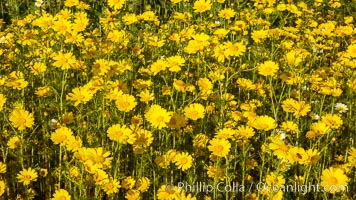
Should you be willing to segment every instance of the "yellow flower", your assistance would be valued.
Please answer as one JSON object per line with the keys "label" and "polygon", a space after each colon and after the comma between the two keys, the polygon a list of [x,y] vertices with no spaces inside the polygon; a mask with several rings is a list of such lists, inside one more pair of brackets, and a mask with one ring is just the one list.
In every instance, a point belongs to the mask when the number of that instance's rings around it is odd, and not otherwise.
{"label": "yellow flower", "polygon": [[134,109],[137,104],[137,103],[134,96],[126,94],[121,94],[116,101],[116,106],[118,109],[119,110],[123,112],[129,112],[133,109]]}
{"label": "yellow flower", "polygon": [[51,135],[51,140],[52,140],[54,144],[60,144],[60,146],[64,146],[67,142],[67,141],[71,139],[75,139],[73,135],[73,134],[72,130],[66,127],[62,127],[58,129],[53,133]]}
{"label": "yellow flower", "polygon": [[254,136],[255,132],[254,129],[248,126],[247,126],[242,125],[237,128],[237,131],[235,131],[234,135],[236,139],[242,139],[240,138],[247,139],[248,139]]}
{"label": "yellow flower", "polygon": [[78,168],[79,167],[73,166],[75,167],[71,167],[69,170],[69,175],[74,178],[78,178],[80,174],[80,172]]}
{"label": "yellow flower", "polygon": [[5,182],[1,180],[0,183],[0,197],[4,194],[6,187]]}
{"label": "yellow flower", "polygon": [[82,141],[80,137],[78,136],[76,137],[71,137],[67,140],[66,145],[66,149],[69,151],[75,152],[79,150],[82,146]]}
{"label": "yellow flower", "polygon": [[153,138],[152,133],[153,132],[139,128],[139,130],[136,130],[135,135],[136,140],[134,144],[134,146],[142,147],[146,147],[151,146],[149,145],[153,142]]}
{"label": "yellow flower", "polygon": [[226,8],[224,9],[219,11],[219,12],[218,16],[228,20],[232,18],[236,14],[235,11],[231,8]]}
{"label": "yellow flower", "polygon": [[167,58],[166,61],[169,68],[169,71],[174,72],[178,72],[180,71],[182,66],[183,66],[185,62],[184,58],[182,58],[182,57],[178,55],[179,56],[172,56]]}
{"label": "yellow flower", "polygon": [[99,169],[94,165],[95,166],[91,165],[87,165],[91,168],[92,175],[93,173],[93,178],[95,182],[96,185],[102,185],[108,182],[109,182],[109,176],[104,170],[100,169]]}
{"label": "yellow flower", "polygon": [[192,196],[192,194],[186,194],[183,190],[181,193],[177,194],[176,199],[183,200],[197,200],[196,197]]}
{"label": "yellow flower", "polygon": [[126,13],[125,16],[122,17],[122,19],[125,25],[130,25],[135,23],[138,22],[138,18],[137,18],[136,14],[130,14]]}
{"label": "yellow flower", "polygon": [[335,168],[331,167],[331,168],[323,170],[321,178],[321,186],[324,187],[325,191],[333,194],[337,192],[345,192],[347,189],[347,184],[349,180],[347,176],[345,175],[343,170],[338,168]]}
{"label": "yellow flower", "polygon": [[38,177],[37,172],[33,169],[30,168],[22,170],[18,175],[17,173],[17,178],[20,183],[22,182],[25,185],[29,185],[31,181],[36,181],[37,177]]}
{"label": "yellow flower", "polygon": [[79,4],[79,0],[66,0],[64,3],[65,6],[68,7],[73,7],[78,5]]}
{"label": "yellow flower", "polygon": [[76,60],[74,56],[70,52],[68,53],[64,53],[60,52],[54,56],[53,59],[56,61],[53,64],[53,66],[61,68],[62,70],[66,70],[71,68],[72,67],[73,67],[76,62]]}
{"label": "yellow flower", "polygon": [[187,122],[187,119],[184,117],[185,116],[177,113],[173,113],[173,114],[170,119],[170,120],[167,124],[167,125],[169,128],[173,128],[178,129],[186,126]]}
{"label": "yellow flower", "polygon": [[306,153],[304,149],[300,147],[293,147],[288,151],[287,156],[287,160],[292,164],[297,163],[302,164],[306,164],[308,158]]}
{"label": "yellow flower", "polygon": [[53,29],[57,34],[61,34],[65,35],[66,33],[70,32],[72,25],[70,21],[68,19],[67,21],[67,16],[63,16],[69,14],[70,17],[70,13],[65,11],[69,11],[68,10],[64,10],[62,11],[63,15],[62,16],[58,18],[58,20],[51,23],[51,26]]}
{"label": "yellow flower", "polygon": [[243,55],[243,54],[246,50],[246,46],[241,42],[235,43],[229,42],[225,42],[224,45],[225,49],[224,54],[226,58],[230,58],[230,56],[235,56],[237,57]]}
{"label": "yellow flower", "polygon": [[284,141],[279,139],[280,138],[272,137],[271,140],[271,142],[268,147],[270,147],[268,148],[274,152],[272,153],[278,157],[276,158],[282,159],[286,159],[288,151],[290,150],[290,146],[284,143]]}
{"label": "yellow flower", "polygon": [[24,80],[24,74],[22,72],[18,71],[15,71],[13,72],[7,76],[6,85],[8,87],[12,87],[12,88],[20,90],[28,86],[28,82]]}
{"label": "yellow flower", "polygon": [[128,200],[139,200],[140,198],[140,192],[137,190],[132,189],[130,190],[125,194],[125,198]]}
{"label": "yellow flower", "polygon": [[45,86],[43,87],[41,87],[37,88],[35,94],[40,97],[45,97],[43,98],[51,96],[52,92],[50,88],[51,87]]}
{"label": "yellow flower", "polygon": [[69,195],[69,194],[66,190],[62,189],[60,189],[56,191],[55,192],[53,195],[53,196],[52,200],[69,200],[71,199],[71,195]]}
{"label": "yellow flower", "polygon": [[256,30],[252,32],[252,38],[256,44],[258,44],[262,42],[266,39],[268,35],[268,31],[266,30]]}
{"label": "yellow flower", "polygon": [[154,95],[152,92],[151,94],[149,90],[144,90],[143,92],[142,90],[138,96],[140,97],[140,101],[146,103],[146,104],[153,100],[154,100]]}
{"label": "yellow flower", "polygon": [[4,105],[6,101],[6,97],[2,94],[0,92],[0,112],[2,110]]}
{"label": "yellow flower", "polygon": [[176,91],[185,92],[186,90],[186,85],[184,81],[180,80],[174,79],[173,85],[174,89],[178,90]]}
{"label": "yellow flower", "polygon": [[276,72],[277,72],[279,68],[278,64],[272,61],[266,61],[262,64],[261,64],[257,67],[258,71],[259,74],[265,76],[274,76]]}
{"label": "yellow flower", "polygon": [[24,110],[21,108],[15,108],[10,115],[9,119],[13,126],[19,130],[24,130],[27,128],[31,128],[34,124],[34,119],[33,114],[28,112],[29,111]]}
{"label": "yellow flower", "polygon": [[110,179],[109,182],[108,182],[105,184],[103,189],[106,194],[109,195],[115,193],[117,193],[119,191],[120,185],[119,181],[118,181],[115,179]]}
{"label": "yellow flower", "polygon": [[123,8],[124,5],[126,0],[108,0],[108,4],[110,7],[116,9],[114,10],[118,10],[122,8]]}
{"label": "yellow flower", "polygon": [[308,149],[306,152],[307,157],[306,162],[307,165],[312,165],[317,164],[318,160],[319,162],[320,155],[319,155],[320,153],[318,151],[314,149],[314,150],[312,149]]}
{"label": "yellow flower", "polygon": [[193,159],[191,155],[190,155],[186,152],[182,153],[179,153],[179,154],[175,156],[175,164],[178,168],[179,169],[183,170],[181,171],[186,171],[188,169],[192,167]]}
{"label": "yellow flower", "polygon": [[160,200],[171,200],[175,199],[176,196],[180,193],[177,186],[169,185],[163,185],[158,189],[157,194],[157,199]]}
{"label": "yellow flower", "polygon": [[229,128],[222,128],[224,129],[219,129],[218,132],[217,132],[215,137],[221,139],[231,139],[235,133],[236,131],[236,130]]}
{"label": "yellow flower", "polygon": [[189,105],[184,108],[184,115],[189,119],[196,120],[202,118],[204,118],[205,112],[204,106],[198,103],[194,103]]}
{"label": "yellow flower", "polygon": [[21,145],[21,141],[19,137],[17,136],[13,136],[15,137],[10,138],[7,144],[7,145],[10,149],[14,149],[20,146]]}
{"label": "yellow flower", "polygon": [[204,1],[206,0],[198,0],[197,2],[196,0],[193,7],[195,11],[193,12],[197,12],[202,13],[211,9],[211,5],[212,5],[210,0]]}
{"label": "yellow flower", "polygon": [[353,45],[349,45],[347,51],[347,55],[353,58],[356,58],[356,44],[351,44]]}
{"label": "yellow flower", "polygon": [[93,95],[93,93],[86,89],[88,88],[85,87],[81,87],[77,88],[74,88],[72,92],[73,93],[69,93],[66,98],[67,100],[74,101],[74,106],[77,106],[82,103],[82,104],[86,104],[88,101],[92,99]]}
{"label": "yellow flower", "polygon": [[274,129],[277,127],[276,121],[272,118],[268,116],[264,115],[266,116],[258,116],[255,120],[250,123],[252,123],[252,127],[258,130],[262,130],[267,131]]}
{"label": "yellow flower", "polygon": [[208,177],[213,179],[217,178],[222,181],[226,178],[225,174],[224,169],[223,170],[220,166],[210,165],[207,170],[207,173]]}
{"label": "yellow flower", "polygon": [[321,121],[325,123],[328,126],[334,129],[337,129],[341,127],[343,123],[343,122],[340,116],[335,114],[326,114],[326,115],[321,117]]}
{"label": "yellow flower", "polygon": [[281,175],[279,175],[273,172],[271,172],[268,176],[267,174],[266,180],[266,184],[271,185],[279,186],[280,188],[280,186],[285,184],[285,178]]}
{"label": "yellow flower", "polygon": [[350,166],[356,167],[356,149],[355,147],[351,147],[351,149],[349,149],[348,153],[349,157],[348,155],[348,162],[352,165]]}
{"label": "yellow flower", "polygon": [[152,75],[155,75],[162,71],[166,70],[167,66],[167,61],[164,59],[159,59],[150,66],[150,72],[154,74]]}
{"label": "yellow flower", "polygon": [[136,183],[135,188],[141,192],[146,192],[149,188],[150,184],[150,180],[146,177],[141,177],[143,178],[138,179]]}
{"label": "yellow flower", "polygon": [[95,168],[99,169],[102,168],[109,168],[111,167],[111,163],[113,159],[112,157],[109,157],[111,153],[108,151],[105,152],[103,148],[101,147],[97,147],[99,148],[92,148],[88,149],[88,160],[86,161],[86,165]]}
{"label": "yellow flower", "polygon": [[145,119],[146,118],[148,122],[150,122],[152,126],[158,129],[163,129],[161,128],[167,127],[167,122],[168,124],[171,118],[172,112],[168,112],[160,106],[158,105],[152,105],[151,107],[145,115]]}
{"label": "yellow flower", "polygon": [[224,139],[221,139],[215,138],[210,141],[210,145],[208,147],[209,151],[211,151],[213,155],[221,157],[226,157],[229,153],[231,146],[230,142],[228,140]]}
{"label": "yellow flower", "polygon": [[122,186],[123,188],[128,190],[131,189],[135,186],[136,181],[133,177],[129,176],[125,178],[122,182]]}
{"label": "yellow flower", "polygon": [[39,171],[39,175],[42,177],[46,177],[48,173],[47,169],[41,168]]}
{"label": "yellow flower", "polygon": [[280,125],[281,129],[282,130],[288,133],[289,132],[293,133],[297,133],[298,131],[298,126],[295,122],[291,121],[285,121],[287,122],[282,122],[281,127]]}
{"label": "yellow flower", "polygon": [[119,124],[113,124],[107,131],[107,136],[108,136],[110,140],[117,141],[122,144],[128,144],[126,143],[133,144],[135,141],[135,136],[132,132],[132,130],[128,128],[124,125],[122,126]]}
{"label": "yellow flower", "polygon": [[6,170],[6,164],[2,162],[0,162],[0,174],[2,174],[6,173],[7,168]]}

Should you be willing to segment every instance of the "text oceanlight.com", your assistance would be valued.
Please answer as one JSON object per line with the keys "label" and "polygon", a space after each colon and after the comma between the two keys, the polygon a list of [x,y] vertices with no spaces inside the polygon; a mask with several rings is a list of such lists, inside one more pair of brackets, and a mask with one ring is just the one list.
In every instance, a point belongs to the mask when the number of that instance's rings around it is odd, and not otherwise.
{"label": "text oceanlight.com", "polygon": [[305,194],[311,192],[328,192],[332,191],[339,192],[348,192],[348,185],[323,185],[311,183],[305,184],[299,184],[295,182],[294,184],[277,185],[273,185],[261,182],[243,185],[237,182],[226,183],[224,182],[219,182],[215,184],[208,184],[204,182],[186,183],[188,182],[179,182],[176,185],[172,184],[167,184],[166,190],[173,186],[177,186],[179,191],[183,190],[187,192],[210,193],[215,191],[220,192],[254,192],[252,191],[263,192],[265,191],[270,192],[293,192]]}

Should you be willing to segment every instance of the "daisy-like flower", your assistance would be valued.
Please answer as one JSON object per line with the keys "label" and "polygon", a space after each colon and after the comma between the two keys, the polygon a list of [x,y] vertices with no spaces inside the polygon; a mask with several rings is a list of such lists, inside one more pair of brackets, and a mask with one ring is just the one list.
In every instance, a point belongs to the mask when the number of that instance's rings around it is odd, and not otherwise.
{"label": "daisy-like flower", "polygon": [[21,139],[17,136],[13,136],[15,137],[10,138],[8,142],[7,141],[7,145],[10,149],[14,149],[20,146],[21,144]]}
{"label": "daisy-like flower", "polygon": [[88,166],[92,166],[94,168],[99,168],[97,169],[103,168],[110,167],[113,159],[112,157],[109,157],[111,153],[108,151],[103,151],[105,150],[101,147],[97,147],[99,148],[94,148],[88,149],[88,159],[86,163]]}
{"label": "daisy-like flower", "polygon": [[120,124],[114,124],[114,125],[110,127],[107,131],[107,136],[108,136],[110,140],[116,141],[122,144],[128,144],[126,143],[133,144],[135,141],[135,135],[131,132],[133,131],[125,126],[126,125],[121,126]]}
{"label": "daisy-like flower", "polygon": [[139,130],[136,130],[135,135],[136,140],[135,141],[134,146],[141,147],[146,147],[150,146],[150,145],[153,141],[153,137],[152,132],[144,129],[139,128]]}
{"label": "daisy-like flower", "polygon": [[338,129],[339,128],[343,125],[343,121],[341,117],[339,115],[335,114],[327,114],[321,117],[321,121],[323,122],[330,127],[334,129]]}
{"label": "daisy-like flower", "polygon": [[72,92],[73,93],[68,94],[66,98],[67,100],[74,101],[74,106],[77,106],[82,103],[82,104],[86,104],[88,101],[92,99],[93,95],[93,93],[89,91],[86,87],[80,87],[78,88],[74,88]]}
{"label": "daisy-like flower", "polygon": [[232,18],[237,13],[231,8],[226,8],[222,10],[221,10],[218,15],[220,17],[224,18],[228,20]]}
{"label": "daisy-like flower", "polygon": [[226,178],[225,173],[223,168],[222,168],[218,165],[219,166],[213,165],[211,165],[207,167],[207,173],[208,177],[213,179],[217,178],[222,181]]}
{"label": "daisy-like flower", "polygon": [[130,190],[126,192],[125,197],[125,198],[129,200],[133,200],[140,199],[140,193],[139,191],[134,189],[130,189]]}
{"label": "daisy-like flower", "polygon": [[243,55],[243,54],[246,50],[246,46],[242,43],[244,42],[233,43],[231,42],[226,42],[224,43],[225,49],[224,54],[226,58],[229,58],[231,56],[235,56],[237,57]]}
{"label": "daisy-like flower", "polygon": [[140,191],[142,192],[146,192],[148,189],[150,185],[150,180],[146,177],[141,177],[143,178],[138,179],[135,185],[135,188]]}
{"label": "daisy-like flower", "polygon": [[258,68],[258,72],[260,75],[267,76],[274,76],[276,72],[277,72],[279,68],[278,64],[272,61],[268,61],[264,62],[265,63],[259,65]]}
{"label": "daisy-like flower", "polygon": [[119,191],[120,185],[119,181],[118,181],[115,179],[110,179],[109,182],[107,182],[104,186],[104,190],[107,195],[114,194],[112,193],[117,193]]}
{"label": "daisy-like flower", "polygon": [[158,105],[152,105],[151,107],[145,115],[145,118],[150,122],[153,127],[160,129],[167,127],[167,123],[169,123],[171,118],[172,113],[171,112],[167,112],[165,109]]}
{"label": "daisy-like flower", "polygon": [[108,5],[112,8],[116,10],[118,10],[122,8],[123,8],[124,4],[125,4],[125,0],[108,0]]}
{"label": "daisy-like flower", "polygon": [[211,151],[213,155],[215,155],[221,157],[226,157],[229,153],[231,146],[230,142],[228,140],[224,139],[221,139],[215,138],[210,141],[210,145],[208,147],[209,151]]}
{"label": "daisy-like flower", "polygon": [[278,139],[280,138],[272,137],[271,139],[271,143],[268,144],[269,149],[273,151],[273,154],[277,156],[277,158],[281,159],[285,159],[287,156],[287,154],[291,147],[283,142],[285,141]]}
{"label": "daisy-like flower", "polygon": [[185,107],[184,111],[184,115],[189,119],[196,120],[204,117],[205,113],[205,110],[203,105],[196,103],[192,104],[189,104],[191,105]]}
{"label": "daisy-like flower", "polygon": [[29,111],[24,110],[21,108],[15,108],[10,115],[9,119],[13,126],[14,127],[21,131],[21,130],[25,130],[26,128],[30,128],[32,127],[34,123],[34,119],[33,114],[28,112]]}
{"label": "daisy-like flower", "polygon": [[75,139],[73,135],[73,134],[72,130],[66,127],[62,127],[58,129],[53,133],[51,135],[51,140],[52,140],[54,144],[61,144],[59,145],[64,146],[68,140],[73,139]]}
{"label": "daisy-like flower", "polygon": [[332,167],[328,169],[326,169],[322,172],[321,181],[321,186],[324,187],[324,190],[333,194],[337,192],[342,192],[346,190],[347,188],[347,184],[349,180],[347,176],[345,175],[343,170],[338,168],[334,168]]}
{"label": "daisy-like flower", "polygon": [[69,200],[71,199],[71,195],[69,195],[69,194],[66,190],[62,189],[60,189],[56,191],[53,195],[53,196],[52,200]]}
{"label": "daisy-like flower", "polygon": [[335,110],[339,112],[340,113],[345,113],[349,110],[347,106],[348,105],[346,105],[342,103],[336,103],[335,106]]}
{"label": "daisy-like flower", "polygon": [[166,125],[170,128],[173,128],[178,129],[186,126],[187,122],[187,120],[184,116],[184,115],[177,113],[173,113],[168,124]]}
{"label": "daisy-like flower", "polygon": [[182,153],[179,153],[179,154],[175,156],[175,163],[177,167],[183,171],[184,171],[192,167],[192,165],[193,159],[191,155],[190,155],[186,152]]}
{"label": "daisy-like flower", "polygon": [[276,121],[272,118],[268,116],[260,116],[255,119],[255,120],[250,123],[252,123],[252,127],[258,130],[262,130],[267,131],[271,130],[277,127]]}
{"label": "daisy-like flower", "polygon": [[195,11],[193,12],[197,12],[202,13],[206,11],[210,10],[212,5],[210,0],[198,0],[197,2],[196,0],[193,7]]}
{"label": "daisy-like flower", "polygon": [[22,170],[18,175],[17,173],[17,178],[20,183],[22,182],[25,185],[29,185],[31,181],[36,181],[37,177],[38,177],[37,172],[33,169],[30,168]]}
{"label": "daisy-like flower", "polygon": [[151,94],[149,90],[144,90],[143,92],[142,90],[138,96],[140,97],[140,101],[146,103],[147,105],[150,101],[154,100],[154,95],[152,92]]}
{"label": "daisy-like flower", "polygon": [[70,52],[68,53],[64,53],[60,52],[54,56],[53,59],[56,61],[53,64],[53,66],[61,68],[62,70],[66,70],[71,68],[72,67],[73,67],[76,62],[76,60],[74,56]]}
{"label": "daisy-like flower", "polygon": [[174,72],[178,72],[180,71],[182,66],[184,65],[185,61],[186,60],[182,57],[178,55],[176,56],[172,56],[168,58],[166,59],[168,60],[166,60],[169,67],[169,71]]}
{"label": "daisy-like flower", "polygon": [[136,107],[137,103],[134,96],[127,94],[121,94],[116,101],[116,106],[118,109],[119,110],[123,112],[129,112]]}
{"label": "daisy-like flower", "polygon": [[163,185],[158,189],[157,194],[157,198],[158,200],[175,199],[177,195],[179,195],[181,191],[179,190],[177,186],[175,186],[167,184],[168,185]]}
{"label": "daisy-like flower", "polygon": [[122,184],[121,184],[123,188],[129,190],[127,189],[132,189],[135,185],[136,181],[133,177],[129,176],[127,176],[122,182]]}

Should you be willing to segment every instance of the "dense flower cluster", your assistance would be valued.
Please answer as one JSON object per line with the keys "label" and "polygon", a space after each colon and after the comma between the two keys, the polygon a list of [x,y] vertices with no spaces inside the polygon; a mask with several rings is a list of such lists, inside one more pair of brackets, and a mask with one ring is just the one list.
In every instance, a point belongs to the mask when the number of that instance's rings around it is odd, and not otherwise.
{"label": "dense flower cluster", "polygon": [[[46,1],[27,1],[28,12],[23,17],[18,9],[26,3],[4,0],[17,13],[9,24],[2,26],[0,33],[0,117],[1,124],[0,199],[51,199],[58,200],[81,199],[157,199],[161,200],[202,199],[352,199],[356,197],[355,182],[356,153],[353,110],[356,87],[356,31],[354,20],[355,3],[340,0],[290,1],[262,0],[245,1],[207,0],[181,0],[157,1],[149,6],[146,1],[122,0],[92,1],[84,0]],[[221,181],[226,183],[237,182],[248,185],[260,182],[272,186],[319,184],[325,191],[307,193],[252,189],[241,192],[201,192],[179,188],[178,182],[189,182],[193,185],[197,182],[213,185]]]}

